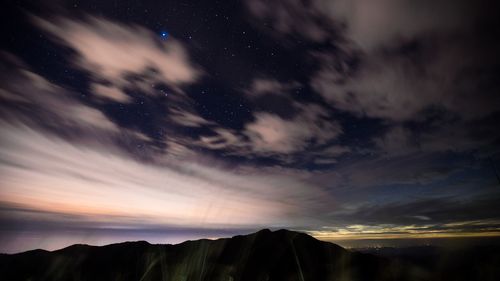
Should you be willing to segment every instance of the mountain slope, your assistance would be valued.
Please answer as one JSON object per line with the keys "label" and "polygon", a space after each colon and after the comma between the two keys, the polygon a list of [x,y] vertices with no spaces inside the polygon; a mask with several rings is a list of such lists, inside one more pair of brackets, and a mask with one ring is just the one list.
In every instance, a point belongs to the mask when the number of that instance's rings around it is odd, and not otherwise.
{"label": "mountain slope", "polygon": [[411,280],[403,274],[408,274],[410,270],[394,264],[387,259],[368,254],[350,252],[335,244],[319,241],[305,234],[283,230],[275,231],[263,230],[253,234],[224,239],[188,241],[177,245],[153,245],[146,242],[128,242],[100,247],[81,245],[75,245],[53,252],[38,250],[17,254],[0,256],[0,275],[2,280],[10,281],[21,280],[90,280],[94,281],[103,280],[250,280],[297,280],[302,281],[317,280]]}

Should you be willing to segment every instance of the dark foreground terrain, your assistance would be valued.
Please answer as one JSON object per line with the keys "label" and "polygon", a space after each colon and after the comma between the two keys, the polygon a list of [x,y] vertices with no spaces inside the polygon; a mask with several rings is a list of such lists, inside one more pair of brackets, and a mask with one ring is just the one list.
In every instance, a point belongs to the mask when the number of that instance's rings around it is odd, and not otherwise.
{"label": "dark foreground terrain", "polygon": [[454,247],[418,246],[414,247],[394,248],[389,247],[376,249],[358,249],[358,251],[387,258],[396,263],[411,265],[426,272],[430,280],[500,280],[500,247],[497,240],[494,244],[470,245],[458,245]]}
{"label": "dark foreground terrain", "polygon": [[441,267],[435,264],[441,258],[433,252],[420,255],[414,260],[398,253],[365,253],[348,251],[337,245],[317,240],[305,234],[283,230],[275,231],[263,230],[253,234],[224,239],[190,241],[175,245],[153,245],[146,242],[129,242],[99,247],[83,245],[75,245],[56,251],[37,250],[11,255],[0,255],[0,280],[8,281],[21,280],[87,280],[91,281],[106,280],[235,280],[298,280],[302,281],[337,280],[342,281],[363,280],[500,280],[498,249],[490,249],[486,257],[479,253],[469,253],[465,256],[456,257],[455,264],[449,267]]}

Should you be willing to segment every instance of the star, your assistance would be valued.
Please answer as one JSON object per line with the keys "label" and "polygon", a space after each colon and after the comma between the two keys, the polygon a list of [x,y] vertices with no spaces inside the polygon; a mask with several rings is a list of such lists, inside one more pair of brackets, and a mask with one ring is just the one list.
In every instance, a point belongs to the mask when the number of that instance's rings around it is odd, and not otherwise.
{"label": "star", "polygon": [[169,33],[165,31],[162,31],[160,34],[161,38],[163,39],[167,39],[169,37]]}

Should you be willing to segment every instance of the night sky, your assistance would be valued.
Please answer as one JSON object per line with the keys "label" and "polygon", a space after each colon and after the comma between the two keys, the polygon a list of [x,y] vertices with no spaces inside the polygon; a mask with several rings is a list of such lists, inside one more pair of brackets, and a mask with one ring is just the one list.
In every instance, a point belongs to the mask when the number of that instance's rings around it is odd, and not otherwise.
{"label": "night sky", "polygon": [[145,240],[158,243],[175,243],[189,239],[221,237],[251,232],[263,228],[300,230],[327,241],[500,236],[500,19],[497,1],[410,0],[154,1],[58,1],[6,1],[0,10],[0,252],[15,252],[37,248],[56,249],[75,243],[103,244],[131,240]]}

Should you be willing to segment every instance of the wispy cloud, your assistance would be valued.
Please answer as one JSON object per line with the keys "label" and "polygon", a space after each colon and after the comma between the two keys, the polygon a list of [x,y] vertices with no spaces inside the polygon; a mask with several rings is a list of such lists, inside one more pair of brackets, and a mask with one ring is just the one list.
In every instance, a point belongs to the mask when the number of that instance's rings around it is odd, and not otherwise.
{"label": "wispy cloud", "polygon": [[74,49],[77,53],[74,61],[75,65],[89,71],[98,80],[102,80],[122,86],[128,83],[127,75],[137,73],[144,73],[150,71],[154,73],[150,82],[160,81],[168,84],[173,87],[179,87],[184,84],[191,83],[197,80],[201,74],[201,70],[192,64],[184,47],[181,43],[173,38],[169,38],[168,43],[160,41],[156,38],[155,34],[147,29],[137,25],[122,24],[104,19],[90,16],[81,21],[71,20],[64,18],[58,18],[50,20],[34,17],[34,22],[42,29],[50,33],[61,43]]}
{"label": "wispy cloud", "polygon": [[1,175],[3,179],[0,191],[3,202],[27,205],[34,209],[94,217],[97,221],[101,215],[111,215],[153,220],[157,223],[186,226],[196,225],[244,227],[260,225],[293,225],[301,222],[300,218],[304,210],[317,208],[325,200],[325,195],[319,188],[294,181],[278,175],[267,174],[240,174],[213,167],[181,162],[156,165],[141,163],[105,148],[87,148],[68,143],[63,140],[44,135],[23,126],[14,127],[2,123]]}

